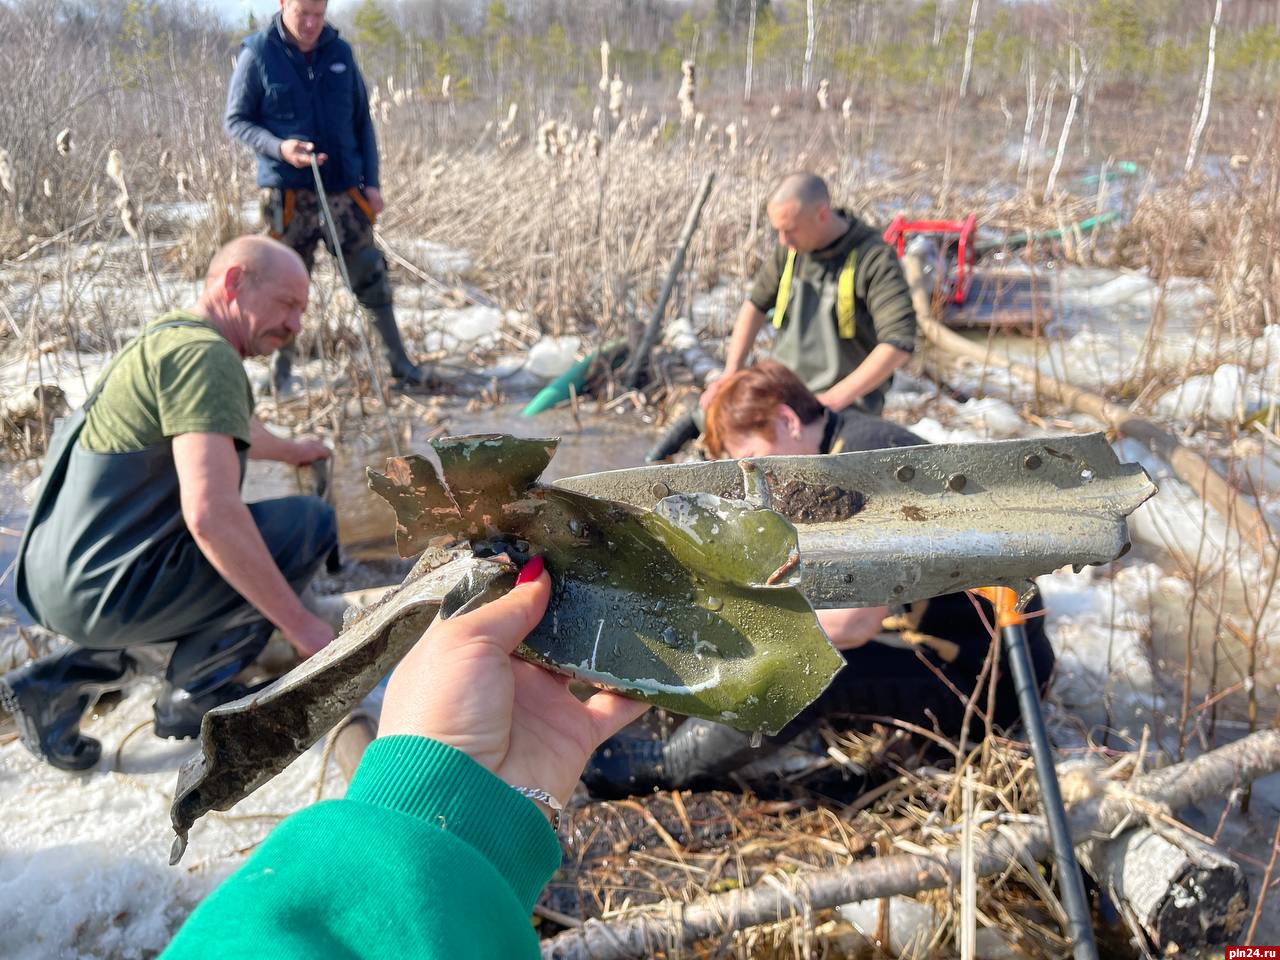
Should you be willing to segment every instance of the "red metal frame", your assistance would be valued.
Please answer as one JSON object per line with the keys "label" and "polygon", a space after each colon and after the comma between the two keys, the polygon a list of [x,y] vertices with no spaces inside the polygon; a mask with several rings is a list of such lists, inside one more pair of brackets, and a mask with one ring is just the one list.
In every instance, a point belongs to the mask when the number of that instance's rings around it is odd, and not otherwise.
{"label": "red metal frame", "polygon": [[[945,301],[960,305],[965,302],[972,279],[972,271],[976,261],[975,241],[976,229],[976,214],[971,213],[963,220],[907,220],[901,215],[895,216],[885,231],[883,237],[885,242],[895,247],[899,257],[904,256],[907,239],[912,235],[957,236],[955,245],[956,271],[954,281],[945,292]],[[949,240],[946,245],[949,260],[951,244]]]}

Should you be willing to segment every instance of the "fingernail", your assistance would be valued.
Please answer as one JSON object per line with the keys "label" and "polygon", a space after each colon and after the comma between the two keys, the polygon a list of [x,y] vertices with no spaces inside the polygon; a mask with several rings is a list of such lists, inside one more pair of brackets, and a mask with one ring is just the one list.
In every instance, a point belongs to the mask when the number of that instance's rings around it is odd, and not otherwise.
{"label": "fingernail", "polygon": [[520,571],[516,581],[516,586],[532,582],[538,579],[544,568],[544,558],[540,555],[534,555],[524,566]]}

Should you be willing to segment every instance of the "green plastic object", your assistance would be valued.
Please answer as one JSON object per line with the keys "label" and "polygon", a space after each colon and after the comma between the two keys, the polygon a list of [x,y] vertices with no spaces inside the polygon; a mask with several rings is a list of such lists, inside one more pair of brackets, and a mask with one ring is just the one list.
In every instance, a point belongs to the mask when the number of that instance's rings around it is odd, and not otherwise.
{"label": "green plastic object", "polygon": [[1038,242],[1060,239],[1066,234],[1087,233],[1117,219],[1119,215],[1116,211],[1107,211],[1098,215],[1087,218],[1062,228],[1057,228],[1031,233],[1024,232],[1008,235],[1000,240],[984,241],[975,244],[975,250],[979,256],[1000,249],[1014,249]]}
{"label": "green plastic object", "polygon": [[625,357],[625,351],[619,349],[625,344],[625,340],[614,340],[579,361],[537,393],[521,412],[521,417],[532,417],[569,400],[572,391],[580,394],[590,371],[597,358],[609,356],[610,368],[617,368]]}

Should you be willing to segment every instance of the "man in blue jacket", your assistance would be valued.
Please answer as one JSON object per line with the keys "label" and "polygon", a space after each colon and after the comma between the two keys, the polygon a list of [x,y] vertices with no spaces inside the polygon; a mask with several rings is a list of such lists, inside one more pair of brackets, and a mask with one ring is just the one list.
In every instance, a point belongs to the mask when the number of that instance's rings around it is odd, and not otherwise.
{"label": "man in blue jacket", "polygon": [[[333,254],[332,243],[322,223],[319,200],[310,167],[315,154],[354,293],[383,340],[393,379],[399,386],[422,386],[427,376],[406,354],[395,319],[387,261],[374,242],[373,223],[384,206],[379,187],[378,151],[365,84],[349,46],[325,20],[326,0],[280,0],[280,10],[267,28],[245,39],[230,82],[224,128],[258,154],[257,184],[263,188],[263,216],[267,232],[299,253],[310,271],[316,246],[322,239]],[[285,392],[290,384],[292,348],[279,350],[274,371],[277,387]]]}

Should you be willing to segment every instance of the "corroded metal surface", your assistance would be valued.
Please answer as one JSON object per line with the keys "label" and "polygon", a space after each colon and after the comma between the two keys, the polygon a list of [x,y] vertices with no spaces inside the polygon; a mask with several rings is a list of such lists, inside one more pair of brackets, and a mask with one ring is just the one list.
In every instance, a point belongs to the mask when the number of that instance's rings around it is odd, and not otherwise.
{"label": "corroded metal surface", "polygon": [[[338,640],[266,688],[244,699],[212,709],[203,720],[200,740],[201,752],[180,769],[170,816],[177,835],[170,860],[175,863],[182,856],[189,828],[208,810],[225,810],[267,782],[320,738],[368,695],[390,668],[413,646],[450,593],[460,607],[485,587],[494,562],[464,556],[417,577],[411,577],[346,626]],[[473,581],[478,585],[470,592],[458,593]]]}
{"label": "corroded metal surface", "polygon": [[[445,476],[423,457],[395,458],[370,484],[397,509],[397,541],[405,557],[427,550],[403,585],[348,625],[330,647],[260,693],[209,712],[202,730],[202,754],[181,771],[172,814],[180,857],[188,828],[206,810],[227,808],[276,774],[357,704],[416,641],[438,609],[465,609],[511,586],[511,559],[542,553],[553,576],[553,602],[520,652],[563,671],[693,715],[720,719],[748,730],[775,731],[820,693],[842,662],[818,627],[812,608],[903,602],[979,585],[1016,584],[1065,564],[1109,562],[1128,547],[1126,516],[1156,490],[1139,466],[1120,464],[1102,435],[1041,440],[915,447],[839,455],[656,466],[569,478],[547,487],[535,483],[554,451],[555,441],[492,436],[451,438],[433,443]],[[443,536],[463,551],[447,562],[437,550]]]}
{"label": "corroded metal surface", "polygon": [[651,508],[658,502],[654,492],[709,491],[728,497],[743,497],[745,471],[754,470],[775,502],[798,490],[816,491],[810,498],[826,510],[838,510],[843,491],[848,515],[835,520],[817,510],[792,513],[799,541],[802,592],[815,608],[906,602],[982,585],[1019,585],[1068,563],[1081,566],[1108,562],[1124,552],[1129,542],[1125,517],[1155,492],[1155,487],[1138,464],[1121,464],[1101,433],[1084,436],[909,447],[826,456],[790,457],[653,466],[565,478],[553,486]]}

